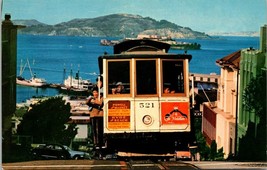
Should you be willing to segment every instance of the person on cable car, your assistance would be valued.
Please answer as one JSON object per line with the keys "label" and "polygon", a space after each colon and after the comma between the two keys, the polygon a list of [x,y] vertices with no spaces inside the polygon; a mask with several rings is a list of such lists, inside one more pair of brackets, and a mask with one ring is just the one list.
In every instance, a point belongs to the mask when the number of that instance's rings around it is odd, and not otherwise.
{"label": "person on cable car", "polygon": [[89,107],[90,120],[92,128],[93,144],[94,142],[95,146],[102,146],[103,144],[103,109],[102,109],[104,104],[103,101],[103,97],[100,95],[97,87],[96,87],[92,89],[93,96],[88,97],[86,103]]}
{"label": "person on cable car", "polygon": [[123,82],[119,82],[116,84],[116,88],[113,88],[112,90],[112,94],[120,94],[124,93],[124,87],[122,83]]}

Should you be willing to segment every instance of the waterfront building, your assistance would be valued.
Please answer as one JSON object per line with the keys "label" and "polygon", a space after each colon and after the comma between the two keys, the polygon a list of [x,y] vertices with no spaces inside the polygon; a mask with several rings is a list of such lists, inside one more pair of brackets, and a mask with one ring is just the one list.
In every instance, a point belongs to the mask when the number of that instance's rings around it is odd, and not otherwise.
{"label": "waterfront building", "polygon": [[[5,19],[2,23],[2,64],[2,89],[1,93],[2,97],[2,104],[1,102],[2,108],[2,130],[3,148],[3,156],[5,155],[4,153],[9,152],[9,146],[10,148],[12,130],[11,126],[11,119],[14,112],[15,114],[16,106],[16,83],[17,49],[17,31],[19,28],[23,28],[24,27],[18,25],[14,25],[11,20],[10,21],[11,15],[6,13],[5,18]],[[5,159],[4,156],[3,159]]]}
{"label": "waterfront building", "polygon": [[[266,72],[267,66],[266,61],[267,55],[266,48],[267,24],[261,28],[260,35],[260,49],[258,50],[252,48],[246,49],[241,50],[240,71],[240,78],[239,103],[237,133],[237,154],[240,159],[249,160],[266,160],[266,110],[263,110],[260,117],[255,110],[248,110],[246,104],[244,104],[244,94],[245,90],[253,78],[255,79],[261,75],[266,78]],[[265,93],[263,98],[256,98],[255,93],[254,96],[256,101],[265,101],[265,107],[266,105],[266,81],[265,84],[261,84],[260,86],[264,86],[265,90],[256,92],[259,93]],[[256,87],[256,82],[254,82]]]}

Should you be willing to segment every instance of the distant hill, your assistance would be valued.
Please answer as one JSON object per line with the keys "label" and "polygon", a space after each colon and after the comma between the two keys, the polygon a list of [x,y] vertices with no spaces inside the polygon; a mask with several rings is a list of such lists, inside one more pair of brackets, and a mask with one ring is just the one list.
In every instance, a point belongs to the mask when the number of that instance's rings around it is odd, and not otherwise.
{"label": "distant hill", "polygon": [[209,33],[209,35],[214,36],[240,36],[255,37],[259,37],[260,35],[260,33],[255,31],[247,31],[245,32],[213,32]]}
{"label": "distant hill", "polygon": [[13,23],[17,25],[24,25],[28,27],[31,26],[33,26],[36,25],[34,26],[39,25],[48,25],[43,23],[42,23],[36,20],[32,19],[33,20],[12,20]]}
{"label": "distant hill", "polygon": [[28,20],[15,20],[15,24],[19,23],[23,26],[23,22],[29,27],[19,30],[19,33],[23,34],[46,35],[59,35],[82,36],[86,36],[109,37],[135,37],[139,34],[153,34],[163,36],[170,36],[173,38],[180,38],[203,39],[208,39],[211,37],[205,33],[194,31],[187,27],[183,27],[170,22],[166,20],[162,20],[158,21],[149,17],[143,17],[138,15],[124,14],[114,14],[110,15],[94,18],[74,19],[68,22],[64,22],[54,25],[47,25],[34,20],[26,21]]}

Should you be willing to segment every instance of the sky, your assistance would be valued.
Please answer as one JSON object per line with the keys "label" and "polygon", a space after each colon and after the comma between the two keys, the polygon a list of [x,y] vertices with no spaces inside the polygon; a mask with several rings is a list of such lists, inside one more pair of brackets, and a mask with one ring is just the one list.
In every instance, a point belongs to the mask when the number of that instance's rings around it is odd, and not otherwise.
{"label": "sky", "polygon": [[158,21],[163,20],[163,19],[184,27],[189,27],[194,30],[207,33],[220,32],[233,32],[254,31],[259,32],[261,26],[267,24],[267,0],[2,0],[1,17],[3,19],[5,13],[11,13],[11,20],[20,19],[35,19],[46,24],[56,24],[69,21],[76,18],[92,18],[112,14],[122,13],[140,15],[143,17],[150,17]]}

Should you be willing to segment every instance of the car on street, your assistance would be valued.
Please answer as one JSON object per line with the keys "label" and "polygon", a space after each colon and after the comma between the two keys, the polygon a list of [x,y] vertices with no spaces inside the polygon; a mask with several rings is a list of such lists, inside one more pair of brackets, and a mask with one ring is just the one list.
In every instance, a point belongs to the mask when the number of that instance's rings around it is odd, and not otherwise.
{"label": "car on street", "polygon": [[39,145],[38,147],[34,148],[33,148],[31,152],[34,159],[89,159],[90,157],[90,155],[88,153],[80,151],[75,151],[64,145],[58,144],[45,144],[43,145]]}
{"label": "car on street", "polygon": [[69,153],[71,157],[71,159],[77,159],[75,160],[80,159],[90,159],[90,157],[89,153],[81,151],[72,150],[72,149],[65,145],[63,145],[63,146]]}

